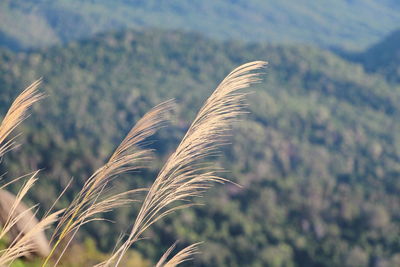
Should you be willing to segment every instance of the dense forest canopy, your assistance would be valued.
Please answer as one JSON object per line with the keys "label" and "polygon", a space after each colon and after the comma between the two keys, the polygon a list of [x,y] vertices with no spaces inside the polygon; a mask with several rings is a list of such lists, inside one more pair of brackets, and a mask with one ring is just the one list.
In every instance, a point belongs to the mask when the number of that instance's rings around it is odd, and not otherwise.
{"label": "dense forest canopy", "polygon": [[[14,53],[7,49],[0,49],[0,116],[4,115],[10,102],[26,85],[40,77],[44,78],[42,89],[49,97],[33,108],[31,118],[19,129],[24,133],[18,140],[24,145],[3,158],[0,171],[8,179],[42,168],[39,183],[30,194],[31,203],[40,202],[44,211],[50,205],[71,177],[75,178],[73,186],[58,205],[63,207],[79,189],[85,179],[104,162],[132,125],[153,105],[174,97],[178,105],[172,123],[154,138],[152,145],[157,150],[157,158],[149,170],[118,178],[115,182],[118,188],[133,188],[151,183],[160,167],[186,130],[197,109],[218,83],[234,67],[250,60],[268,60],[269,64],[264,81],[255,88],[248,98],[248,116],[234,127],[232,140],[217,163],[229,171],[225,176],[240,184],[242,188],[231,185],[219,186],[198,202],[206,204],[167,218],[146,233],[152,239],[140,241],[134,249],[146,259],[155,260],[177,239],[186,244],[204,240],[203,253],[196,256],[196,266],[380,266],[395,266],[400,264],[400,120],[400,84],[379,72],[345,60],[328,51],[306,46],[277,45],[214,41],[197,34],[174,31],[129,31],[100,34],[91,40],[70,43],[64,47],[54,47],[35,51]],[[136,211],[135,207],[127,209],[121,209],[107,216],[116,223],[93,223],[84,228],[79,240],[95,239],[98,249],[105,251],[112,249],[119,234],[127,228]]]}

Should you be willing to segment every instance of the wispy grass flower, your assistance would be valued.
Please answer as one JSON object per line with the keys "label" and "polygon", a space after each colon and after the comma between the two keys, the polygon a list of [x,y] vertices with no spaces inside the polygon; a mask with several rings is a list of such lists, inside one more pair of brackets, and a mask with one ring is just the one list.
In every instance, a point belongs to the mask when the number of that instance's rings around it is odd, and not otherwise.
{"label": "wispy grass flower", "polygon": [[160,259],[156,266],[157,267],[174,267],[186,261],[192,260],[192,259],[194,255],[199,253],[198,248],[198,246],[202,243],[196,243],[188,246],[181,250],[168,260],[167,260],[171,253],[172,253],[176,246],[177,242],[175,242],[163,255]]}
{"label": "wispy grass flower", "polygon": [[27,118],[28,115],[27,112],[32,105],[44,97],[44,94],[38,91],[38,87],[41,82],[41,78],[33,83],[22,92],[15,100],[12,104],[0,125],[0,156],[1,158],[4,154],[15,146],[15,137],[10,139],[11,140],[6,141],[7,138],[23,120]]}
{"label": "wispy grass flower", "polygon": [[137,216],[127,239],[113,254],[108,260],[100,264],[106,266],[113,265],[118,266],[129,247],[141,238],[143,232],[160,219],[173,212],[194,205],[189,201],[194,197],[199,196],[215,182],[222,183],[226,180],[216,175],[216,169],[210,164],[201,163],[205,158],[216,153],[218,149],[226,140],[227,132],[237,117],[243,112],[242,103],[246,94],[237,91],[259,81],[259,73],[255,72],[267,64],[262,61],[255,61],[243,65],[235,69],[225,78],[208,99],[200,110],[175,152],[170,156],[149,190]]}
{"label": "wispy grass flower", "polygon": [[124,193],[115,195],[108,198],[103,198],[102,194],[109,182],[118,175],[145,167],[152,158],[150,149],[146,149],[141,146],[145,139],[154,134],[166,121],[166,116],[173,106],[173,101],[167,101],[157,106],[142,117],[130,131],[114,152],[106,164],[97,170],[85,183],[83,188],[62,217],[53,236],[56,240],[49,255],[44,262],[42,266],[46,266],[56,249],[65,238],[69,236],[67,243],[64,248],[64,251],[80,227],[84,224],[92,220],[94,216],[111,210],[129,202],[127,195],[139,191],[143,191],[143,189],[132,190]]}

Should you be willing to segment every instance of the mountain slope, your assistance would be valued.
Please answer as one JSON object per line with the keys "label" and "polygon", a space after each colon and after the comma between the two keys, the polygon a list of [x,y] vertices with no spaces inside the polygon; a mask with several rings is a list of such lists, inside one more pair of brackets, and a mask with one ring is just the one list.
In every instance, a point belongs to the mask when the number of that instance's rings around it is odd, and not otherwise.
{"label": "mountain slope", "polygon": [[338,46],[359,49],[376,41],[400,24],[400,5],[397,1],[357,0],[319,1],[305,0],[299,1],[247,0],[199,1],[150,1],[136,0],[132,1],[116,0],[111,3],[105,0],[95,1],[69,0],[54,1],[46,0],[6,0],[0,2],[0,30],[19,42],[19,46],[11,46],[11,48],[28,48],[42,46],[90,37],[99,32],[129,28],[156,27],[164,29],[175,29],[196,31],[218,39],[234,39],[248,41],[294,42],[320,45],[325,47]]}
{"label": "mountain slope", "polygon": [[[328,52],[308,47],[262,45],[212,41],[199,35],[166,31],[128,31],[101,35],[93,39],[29,53],[15,53],[0,49],[0,114],[4,114],[10,100],[26,85],[40,76],[44,77],[43,89],[49,97],[34,108],[32,115],[21,129],[23,146],[5,157],[0,167],[0,173],[7,172],[7,178],[18,176],[36,169],[43,169],[39,184],[30,196],[33,202],[39,201],[45,207],[54,200],[71,176],[75,177],[74,185],[58,206],[64,206],[90,173],[102,164],[133,123],[153,105],[173,97],[177,100],[176,120],[157,135],[153,147],[159,151],[150,171],[116,179],[117,187],[132,188],[150,183],[166,157],[173,149],[193,118],[197,109],[218,83],[233,67],[251,60],[266,60],[270,62],[265,81],[249,97],[249,116],[235,127],[231,145],[225,149],[219,164],[230,171],[227,176],[244,186],[240,189],[232,185],[220,186],[201,201],[205,205],[168,217],[146,234],[152,239],[139,241],[137,248],[145,257],[154,260],[178,238],[185,244],[202,240],[206,241],[195,261],[195,266],[336,266],[397,265],[399,260],[400,190],[400,125],[399,116],[400,88],[389,84],[379,75],[368,75],[360,66],[347,62]],[[112,248],[120,232],[127,228],[138,209],[122,209],[108,216],[116,224],[100,223],[89,224],[80,237],[94,237],[98,247],[105,250]]]}
{"label": "mountain slope", "polygon": [[345,56],[351,60],[362,64],[368,72],[372,72],[381,74],[385,77],[390,81],[399,83],[400,81],[400,30],[398,30],[393,32],[381,41],[372,46],[362,53],[352,54]]}

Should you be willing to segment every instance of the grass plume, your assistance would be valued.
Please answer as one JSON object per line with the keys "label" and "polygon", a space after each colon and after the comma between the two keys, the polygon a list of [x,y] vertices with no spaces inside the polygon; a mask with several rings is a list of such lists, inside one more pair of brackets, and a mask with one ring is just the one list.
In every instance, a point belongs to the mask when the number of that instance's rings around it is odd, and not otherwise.
{"label": "grass plume", "polygon": [[[118,246],[109,259],[95,266],[118,266],[127,251],[134,243],[143,238],[143,233],[154,223],[177,210],[193,206],[192,198],[201,196],[214,182],[223,183],[227,180],[218,176],[216,167],[204,160],[208,157],[217,154],[219,149],[225,142],[232,124],[243,111],[243,104],[246,94],[239,90],[246,88],[260,80],[258,70],[266,66],[267,62],[255,61],[243,65],[232,71],[218,86],[202,107],[175,151],[167,160],[149,189],[136,189],[105,197],[111,182],[117,175],[145,167],[152,158],[151,150],[143,147],[144,141],[161,127],[166,120],[166,115],[172,108],[174,102],[168,101],[157,106],[143,116],[129,132],[105,164],[97,170],[87,179],[78,195],[65,211],[61,210],[45,216],[35,227],[14,241],[9,248],[0,253],[0,266],[11,262],[15,259],[34,250],[33,244],[29,242],[30,238],[56,221],[62,215],[53,234],[51,251],[44,261],[42,266],[47,266],[57,250],[64,240],[63,249],[57,260],[52,264],[56,265],[81,226],[93,220],[102,220],[98,215],[135,201],[130,196],[135,193],[145,190],[147,192],[127,238],[122,244]],[[15,100],[0,127],[0,157],[14,146],[14,139],[5,142],[7,137],[26,117],[26,111],[34,103],[44,96],[36,91],[40,80],[29,87]],[[164,254],[155,267],[171,267],[191,259],[194,254],[198,253],[198,242],[181,250],[168,260],[176,245],[172,245]],[[21,189],[11,209],[11,215],[20,201],[33,185],[36,180],[36,172]],[[16,222],[18,216],[14,218],[10,216],[7,220],[5,226],[0,234],[0,239]]]}
{"label": "grass plume", "polygon": [[3,224],[0,233],[0,239],[4,238],[5,235],[20,221],[22,217],[24,217],[29,210],[27,210],[23,212],[18,214],[16,211],[19,206],[21,205],[22,201],[23,198],[32,187],[37,180],[36,176],[37,176],[38,172],[37,170],[30,178],[29,178],[21,188],[18,193],[10,207],[7,217],[7,218]]}
{"label": "grass plume", "polygon": [[30,107],[36,102],[43,98],[45,94],[38,92],[38,87],[41,82],[41,78],[33,83],[22,92],[15,100],[12,104],[0,125],[0,157],[15,146],[14,138],[9,139],[11,140],[6,141],[6,139],[24,119],[26,119],[28,115],[27,112]]}
{"label": "grass plume", "polygon": [[100,264],[106,266],[113,264],[117,267],[123,256],[131,245],[140,239],[144,231],[157,221],[176,210],[185,208],[194,205],[189,201],[194,197],[199,196],[211,186],[211,182],[218,182],[222,183],[226,180],[217,176],[215,168],[209,164],[203,165],[200,161],[218,151],[218,147],[225,142],[227,132],[238,115],[242,113],[242,102],[246,94],[237,91],[259,81],[259,73],[253,72],[265,66],[267,62],[257,61],[242,65],[231,72],[219,85],[200,110],[175,152],[170,156],[149,190],[133,225],[128,238],[107,261]]}
{"label": "grass plume", "polygon": [[[2,223],[2,227],[0,231],[0,240],[8,234],[14,235],[12,242],[7,249],[0,251],[0,267],[9,264],[17,258],[22,256],[26,256],[37,250],[39,246],[44,245],[35,242],[43,241],[43,233],[44,229],[54,222],[61,211],[46,216],[39,222],[36,220],[34,210],[36,206],[28,208],[21,201],[33,186],[37,180],[38,171],[36,170],[21,188],[15,197],[3,189],[9,185],[25,177],[23,176],[15,179],[0,187],[0,192],[2,196],[2,200],[6,206],[4,207],[7,214],[2,214]],[[28,117],[28,110],[32,105],[44,97],[44,94],[38,91],[38,87],[41,82],[41,78],[26,88],[13,102],[0,125],[0,157],[15,147],[15,136],[6,142],[7,137],[16,129],[18,125]],[[45,246],[49,245],[46,242]]]}
{"label": "grass plume", "polygon": [[[36,250],[36,245],[31,240],[39,233],[41,233],[52,224],[57,221],[58,217],[64,210],[60,210],[47,216],[41,220],[31,229],[18,237],[18,239],[9,246],[0,257],[0,266],[4,266],[8,264],[18,258],[26,255]],[[34,215],[32,215],[31,220],[34,220]]]}
{"label": "grass plume", "polygon": [[57,220],[58,216],[63,210],[58,211],[44,217],[42,220],[38,221],[35,216],[37,205],[29,208],[22,203],[22,200],[29,191],[34,185],[37,179],[38,170],[25,182],[15,197],[10,193],[2,189],[0,191],[3,203],[2,212],[7,211],[7,205],[9,205],[8,214],[6,219],[2,218],[2,228],[0,232],[0,239],[4,238],[9,233],[13,240],[7,249],[0,251],[0,267],[9,264],[17,258],[24,256],[29,256],[33,253],[48,253],[49,250],[48,243],[44,235],[44,230]]}
{"label": "grass plume", "polygon": [[171,258],[167,261],[167,259],[174,249],[175,249],[177,242],[175,242],[163,255],[160,259],[156,266],[157,267],[174,267],[186,261],[187,261],[191,260],[194,255],[199,253],[198,248],[198,246],[202,243],[196,243],[188,246],[181,250],[177,253]]}
{"label": "grass plume", "polygon": [[[126,194],[140,191],[141,189],[131,191],[104,199],[101,199],[101,194],[109,182],[117,175],[123,173],[136,170],[145,166],[148,161],[152,159],[151,154],[151,150],[142,148],[141,145],[145,139],[154,134],[166,121],[166,115],[173,107],[173,101],[167,101],[155,107],[143,116],[130,131],[114,152],[106,164],[99,169],[87,180],[79,194],[68,208],[66,212],[62,217],[53,236],[54,238],[59,230],[60,233],[54,245],[50,254],[43,263],[43,267],[48,263],[55,250],[68,235],[72,235],[71,239],[82,224],[86,223],[97,214],[105,212],[127,203]],[[71,242],[68,240],[67,245]]]}

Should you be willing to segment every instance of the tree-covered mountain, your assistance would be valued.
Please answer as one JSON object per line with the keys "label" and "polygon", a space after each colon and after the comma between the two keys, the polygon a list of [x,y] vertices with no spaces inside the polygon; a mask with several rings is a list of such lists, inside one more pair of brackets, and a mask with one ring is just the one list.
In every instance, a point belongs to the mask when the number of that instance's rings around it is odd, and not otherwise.
{"label": "tree-covered mountain", "polygon": [[390,34],[382,40],[373,45],[364,51],[359,53],[345,53],[344,57],[352,61],[357,62],[363,65],[365,69],[369,72],[378,73],[384,76],[388,81],[396,83],[400,83],[400,30],[396,30]]}
{"label": "tree-covered mountain", "polygon": [[[240,184],[242,188],[230,184],[219,186],[199,202],[205,205],[171,215],[145,234],[151,239],[139,241],[135,249],[153,262],[178,238],[182,245],[205,240],[194,262],[197,266],[393,266],[400,264],[400,104],[400,86],[388,82],[380,75],[366,73],[360,65],[350,63],[327,51],[305,46],[292,46],[213,41],[196,34],[165,31],[127,31],[100,35],[91,40],[70,43],[65,47],[57,47],[24,53],[16,53],[6,50],[0,50],[0,114],[4,115],[11,100],[27,85],[39,77],[44,77],[43,91],[49,96],[33,109],[31,116],[20,129],[22,146],[4,157],[0,170],[9,179],[42,168],[40,181],[30,195],[32,203],[40,202],[44,210],[50,205],[71,177],[75,178],[73,185],[59,205],[63,206],[79,189],[86,177],[101,166],[134,122],[152,106],[170,98],[177,100],[175,119],[157,135],[152,145],[157,151],[157,158],[149,170],[118,178],[115,182],[118,188],[133,188],[151,183],[160,167],[188,127],[198,108],[219,82],[234,67],[250,60],[268,60],[269,64],[264,81],[249,95],[248,108],[250,112],[234,129],[234,135],[217,164],[230,171],[224,175]],[[86,226],[81,236],[94,238],[98,249],[111,250],[121,231],[126,230],[135,214],[137,205],[107,216],[116,223],[93,223]]]}
{"label": "tree-covered mountain", "polygon": [[104,0],[91,1],[75,0],[2,0],[0,4],[0,44],[16,49],[23,49],[61,43],[84,38],[90,38],[93,34],[110,30],[119,30],[129,28],[146,28],[150,27],[196,31],[217,39],[232,39],[249,41],[292,42],[312,44],[327,47],[337,46],[358,49],[368,46],[400,25],[400,4],[396,0],[339,0],[333,1],[295,0],[285,1],[263,0],[215,0],[190,1],[116,0],[112,1]]}

